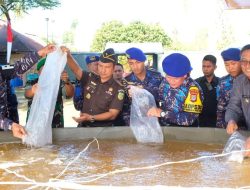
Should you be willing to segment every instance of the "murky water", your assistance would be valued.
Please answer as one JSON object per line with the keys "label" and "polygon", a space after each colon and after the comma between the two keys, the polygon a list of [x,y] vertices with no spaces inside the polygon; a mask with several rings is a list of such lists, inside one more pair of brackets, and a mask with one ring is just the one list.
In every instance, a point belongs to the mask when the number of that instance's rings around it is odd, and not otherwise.
{"label": "murky water", "polygon": [[[131,139],[124,140],[99,140],[99,150],[96,142],[91,143],[87,150],[81,153],[92,140],[83,141],[60,142],[44,148],[32,149],[18,143],[0,144],[0,181],[3,182],[38,182],[47,182],[52,179],[65,180],[69,182],[88,185],[117,185],[121,186],[130,185],[160,185],[190,187],[230,187],[232,188],[246,186],[250,186],[250,159],[245,159],[242,164],[235,162],[227,162],[225,157],[214,158],[213,156],[221,153],[223,149],[222,145],[175,142],[167,142],[161,145],[155,144],[140,144]],[[29,187],[33,185],[11,185],[0,185],[0,189],[21,189]],[[191,162],[183,163],[178,163],[179,161],[201,157],[202,156],[211,156],[210,158],[206,158]],[[64,169],[69,163],[69,167],[65,170]],[[15,171],[16,174],[10,173]]]}

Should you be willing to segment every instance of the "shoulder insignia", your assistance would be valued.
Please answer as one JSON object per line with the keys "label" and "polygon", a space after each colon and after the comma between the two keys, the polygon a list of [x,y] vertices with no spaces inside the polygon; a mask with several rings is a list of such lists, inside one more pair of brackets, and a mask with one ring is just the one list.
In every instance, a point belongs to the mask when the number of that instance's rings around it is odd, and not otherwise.
{"label": "shoulder insignia", "polygon": [[155,68],[151,67],[147,67],[148,70],[155,72],[157,72]]}
{"label": "shoulder insignia", "polygon": [[184,103],[184,109],[182,109],[186,112],[197,113],[201,113],[203,105],[202,104],[200,96],[200,92],[198,88],[199,87],[193,86],[192,85],[189,89],[187,97]]}
{"label": "shoulder insignia", "polygon": [[118,93],[118,100],[123,100],[124,98],[124,90],[119,90]]}

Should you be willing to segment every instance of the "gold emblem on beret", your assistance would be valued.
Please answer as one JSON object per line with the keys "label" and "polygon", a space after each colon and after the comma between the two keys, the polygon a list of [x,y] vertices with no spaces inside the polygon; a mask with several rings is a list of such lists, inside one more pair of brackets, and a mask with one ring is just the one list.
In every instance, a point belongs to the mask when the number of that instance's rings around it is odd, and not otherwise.
{"label": "gold emblem on beret", "polygon": [[90,56],[90,60],[93,61],[97,60],[96,59],[96,57],[94,56]]}
{"label": "gold emblem on beret", "polygon": [[90,93],[87,93],[86,96],[87,99],[90,99],[91,97]]}
{"label": "gold emblem on beret", "polygon": [[130,55],[128,54],[126,54],[126,56],[129,60],[130,59]]}
{"label": "gold emblem on beret", "polygon": [[107,52],[103,54],[103,58],[111,60],[111,61],[115,62],[115,60],[111,57],[116,54],[108,54]]}

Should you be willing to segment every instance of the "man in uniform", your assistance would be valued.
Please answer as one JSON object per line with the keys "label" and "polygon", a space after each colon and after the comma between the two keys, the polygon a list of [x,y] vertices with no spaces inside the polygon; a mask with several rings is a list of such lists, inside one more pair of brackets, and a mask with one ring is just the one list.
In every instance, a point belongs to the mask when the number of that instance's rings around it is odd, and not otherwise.
{"label": "man in uniform", "polygon": [[[152,70],[148,69],[145,67],[146,55],[139,48],[133,47],[126,50],[126,55],[128,59],[128,63],[132,71],[129,75],[125,77],[125,81],[128,83],[124,86],[129,85],[131,85],[138,86],[145,89],[151,93],[154,97],[156,101],[156,104],[159,105],[158,89],[161,82],[162,82],[163,78],[159,72]],[[124,105],[122,113],[124,121],[125,121],[126,125],[129,125],[130,115],[130,109],[131,101],[127,96],[124,102]]]}
{"label": "man in uniform", "polygon": [[216,121],[217,117],[216,112],[217,108],[216,89],[218,84],[219,78],[215,76],[214,72],[216,68],[216,57],[212,55],[207,55],[203,58],[202,63],[202,69],[204,76],[201,77],[196,79],[196,81],[200,86],[202,90],[204,95],[203,108],[201,114],[199,114],[198,123],[199,126],[206,127],[215,127],[216,125]]}
{"label": "man in uniform", "polygon": [[0,75],[0,84],[1,82],[0,89],[0,129],[6,130],[12,130],[13,136],[20,138],[27,134],[26,133],[23,127],[9,118],[8,117],[9,114],[7,97],[7,82],[9,82],[6,78],[11,79],[26,72],[28,70],[41,58],[39,57],[44,57],[49,53],[53,51],[54,51],[55,47],[54,45],[48,45],[37,52],[31,53],[26,54],[25,56],[18,61],[15,62],[13,71],[9,71],[12,73],[9,73],[5,67],[1,68]]}
{"label": "man in uniform", "polygon": [[87,56],[85,60],[88,68],[89,73],[90,72],[94,72],[92,73],[98,74],[98,65],[100,58],[100,57],[96,55],[91,55],[93,56]]}
{"label": "man in uniform", "polygon": [[159,90],[159,94],[161,102],[161,108],[151,108],[148,112],[148,116],[160,117],[163,125],[176,125],[187,126],[192,125],[194,121],[198,118],[199,113],[201,113],[202,107],[202,102],[203,98],[202,91],[199,86],[189,75],[192,69],[189,59],[185,56],[179,53],[173,53],[166,57],[163,61],[162,65],[163,69],[166,74],[165,78],[160,85]]}
{"label": "man in uniform", "polygon": [[122,83],[123,76],[124,72],[124,69],[122,64],[117,63],[115,66],[114,73],[113,72],[113,77],[119,84],[119,82]]}
{"label": "man in uniform", "polygon": [[[74,94],[73,99],[74,106],[76,110],[81,111],[83,107],[83,89],[81,87],[80,81],[76,80],[75,86],[75,90]],[[96,74],[98,73],[98,68],[99,56],[95,55],[91,55],[93,56],[87,56],[85,59],[86,65],[87,63],[88,71],[91,72],[92,72]]]}
{"label": "man in uniform", "polygon": [[229,74],[225,76],[220,79],[217,88],[217,102],[218,100],[217,107],[217,116],[216,127],[222,128],[226,128],[225,115],[226,108],[229,102],[231,90],[232,88],[234,79],[239,76],[242,72],[240,62],[240,49],[236,48],[229,48],[229,49],[222,51],[221,55],[224,61],[225,67],[228,73]]}
{"label": "man in uniform", "polygon": [[62,47],[63,51],[67,52],[68,59],[67,63],[70,68],[76,76],[77,80],[79,80],[84,90],[84,95],[83,108],[80,117],[72,117],[76,122],[81,123],[82,128],[83,127],[112,126],[115,119],[118,115],[122,108],[124,96],[124,91],[120,85],[113,79],[113,75],[114,67],[117,62],[117,57],[114,52],[112,48],[105,50],[100,57],[100,61],[98,64],[98,75],[90,72],[83,71],[75,61],[71,55],[68,48]]}
{"label": "man in uniform", "polygon": [[[233,86],[229,103],[226,110],[225,116],[225,120],[227,123],[227,133],[231,134],[239,128],[237,123],[239,122],[242,117],[244,117],[246,122],[247,129],[250,130],[250,122],[249,118],[250,114],[250,44],[249,44],[245,46],[244,46],[241,51],[241,57],[240,61],[242,70],[244,74],[241,75],[235,79]],[[250,137],[249,137],[246,142],[246,149],[250,149]],[[246,156],[250,157],[250,152],[246,152],[245,156]]]}
{"label": "man in uniform", "polygon": [[[114,70],[113,77],[116,81],[116,82],[122,86],[125,84],[126,87],[126,82],[123,77],[124,71],[123,65],[118,63],[115,66]],[[114,122],[114,126],[124,126],[126,125],[123,119],[122,112],[122,110],[117,117]],[[124,89],[125,93],[127,89]],[[126,95],[124,98],[127,98]],[[124,99],[125,102],[126,99]]]}

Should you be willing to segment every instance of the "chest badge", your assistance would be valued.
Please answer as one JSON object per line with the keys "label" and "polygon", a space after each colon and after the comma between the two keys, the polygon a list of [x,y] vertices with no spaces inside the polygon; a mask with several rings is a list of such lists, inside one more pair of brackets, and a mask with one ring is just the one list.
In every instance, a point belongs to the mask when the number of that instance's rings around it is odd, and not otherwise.
{"label": "chest badge", "polygon": [[90,93],[87,93],[86,96],[87,99],[90,99],[91,97]]}

